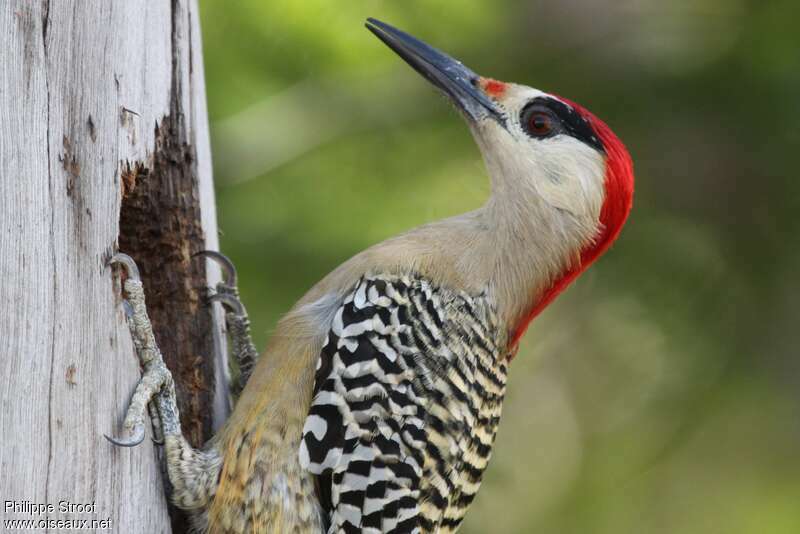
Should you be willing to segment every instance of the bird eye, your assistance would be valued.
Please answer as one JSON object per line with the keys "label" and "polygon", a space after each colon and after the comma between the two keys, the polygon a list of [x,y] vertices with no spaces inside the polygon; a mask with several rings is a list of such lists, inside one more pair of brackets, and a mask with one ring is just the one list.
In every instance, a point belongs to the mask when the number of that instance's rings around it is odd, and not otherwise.
{"label": "bird eye", "polygon": [[542,138],[550,136],[556,128],[556,121],[552,114],[548,109],[544,109],[537,107],[532,107],[523,111],[521,121],[524,130],[531,136],[537,138]]}

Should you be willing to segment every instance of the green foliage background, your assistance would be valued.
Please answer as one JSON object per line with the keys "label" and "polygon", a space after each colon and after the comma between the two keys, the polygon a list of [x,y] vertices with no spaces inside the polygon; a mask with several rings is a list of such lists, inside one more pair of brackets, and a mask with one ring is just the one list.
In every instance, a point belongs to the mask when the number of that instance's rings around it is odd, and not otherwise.
{"label": "green foliage background", "polygon": [[618,244],[532,325],[512,369],[508,398],[492,465],[462,532],[795,534],[800,532],[800,454],[798,333],[800,186],[796,170],[800,143],[800,5],[795,1],[698,0],[620,2],[456,0],[407,1],[246,0],[202,3],[204,50],[222,245],[241,270],[241,288],[262,347],[276,321],[315,281],[348,257],[375,242],[422,223],[477,207],[489,192],[479,153],[457,114],[420,77],[362,27],[367,15],[386,20],[453,54],[482,75],[523,83],[572,98],[604,118],[628,145],[636,164],[637,188],[633,215]]}

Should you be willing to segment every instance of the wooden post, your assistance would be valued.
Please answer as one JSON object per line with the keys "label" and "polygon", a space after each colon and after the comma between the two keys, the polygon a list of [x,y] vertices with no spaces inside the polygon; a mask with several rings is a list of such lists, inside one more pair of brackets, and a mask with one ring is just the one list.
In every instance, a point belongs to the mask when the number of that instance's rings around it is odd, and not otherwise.
{"label": "wooden post", "polygon": [[[0,336],[0,519],[107,519],[113,532],[170,532],[170,522],[156,450],[150,439],[133,449],[114,448],[102,435],[116,432],[140,373],[121,306],[118,274],[105,266],[109,255],[118,248],[132,256],[141,267],[157,337],[177,381],[183,422],[189,438],[199,446],[227,416],[224,351],[219,315],[202,305],[202,289],[219,278],[215,267],[190,257],[202,248],[218,249],[200,38],[196,0],[6,0],[0,6]],[[84,513],[64,513],[58,509],[62,503],[94,504]],[[54,511],[33,511],[32,506],[54,506]]]}

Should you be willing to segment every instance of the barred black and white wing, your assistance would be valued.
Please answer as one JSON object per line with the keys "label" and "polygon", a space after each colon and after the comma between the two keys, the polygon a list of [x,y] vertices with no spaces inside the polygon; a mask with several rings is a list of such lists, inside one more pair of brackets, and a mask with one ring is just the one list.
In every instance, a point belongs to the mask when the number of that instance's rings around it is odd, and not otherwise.
{"label": "barred black and white wing", "polygon": [[299,455],[302,466],[317,476],[318,494],[330,520],[329,532],[384,533],[450,531],[457,529],[478,488],[488,460],[499,419],[506,378],[506,361],[497,350],[506,340],[497,330],[495,317],[486,299],[437,287],[418,277],[371,276],[362,278],[337,311],[319,361],[312,405],[305,423]]}

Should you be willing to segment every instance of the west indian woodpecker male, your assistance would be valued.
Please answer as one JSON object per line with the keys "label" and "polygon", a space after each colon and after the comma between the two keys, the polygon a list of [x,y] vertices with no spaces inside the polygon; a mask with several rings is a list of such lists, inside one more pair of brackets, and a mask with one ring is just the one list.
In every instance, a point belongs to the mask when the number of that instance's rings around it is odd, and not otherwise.
{"label": "west indian woodpecker male", "polygon": [[366,27],[452,100],[465,118],[485,160],[493,192],[483,208],[416,228],[361,252],[323,278],[281,320],[267,348],[257,363],[244,308],[238,300],[232,266],[219,253],[207,253],[230,273],[213,298],[225,306],[234,355],[242,371],[236,390],[246,383],[230,420],[202,451],[191,448],[181,434],[172,379],[154,342],[134,262],[122,253],[113,258],[129,271],[124,287],[130,307],[129,323],[144,372],[124,422],[125,438],[111,441],[128,446],[140,443],[144,435],[144,411],[151,398],[160,419],[155,433],[164,439],[175,505],[192,511],[199,530],[224,533],[265,532],[449,532],[457,529],[478,489],[498,427],[509,364],[530,321],[615,241],[631,208],[633,188],[632,163],[624,146],[606,125],[582,107],[566,99],[525,86],[480,77],[455,60],[409,35],[371,18]]}

